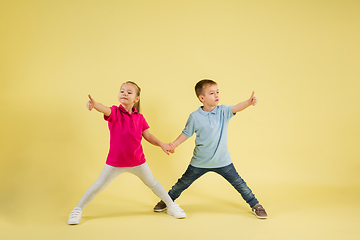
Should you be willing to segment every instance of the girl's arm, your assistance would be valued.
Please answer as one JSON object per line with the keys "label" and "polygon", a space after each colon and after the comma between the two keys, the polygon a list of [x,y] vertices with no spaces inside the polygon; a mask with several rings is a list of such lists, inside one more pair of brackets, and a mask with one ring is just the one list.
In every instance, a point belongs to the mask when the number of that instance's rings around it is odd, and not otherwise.
{"label": "girl's arm", "polygon": [[154,135],[151,134],[148,129],[147,129],[142,132],[142,136],[150,143],[156,146],[160,146],[164,152],[168,155],[169,155],[169,151],[171,151],[171,148],[169,144],[166,144],[157,139]]}
{"label": "girl's arm", "polygon": [[251,97],[247,100],[243,102],[238,103],[238,104],[233,106],[232,108],[232,112],[235,113],[243,110],[252,105],[255,106],[257,103],[257,99],[254,95],[254,93],[253,91]]}
{"label": "girl's arm", "polygon": [[88,96],[90,100],[87,103],[87,107],[90,112],[94,107],[98,112],[99,112],[103,113],[105,116],[109,116],[111,114],[111,110],[110,108],[105,106],[102,104],[97,102],[93,99],[91,98],[90,93]]}

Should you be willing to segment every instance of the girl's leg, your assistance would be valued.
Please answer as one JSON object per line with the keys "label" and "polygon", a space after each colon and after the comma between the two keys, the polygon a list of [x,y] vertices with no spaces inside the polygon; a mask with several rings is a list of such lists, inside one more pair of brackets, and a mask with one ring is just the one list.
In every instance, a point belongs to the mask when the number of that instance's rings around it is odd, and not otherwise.
{"label": "girl's leg", "polygon": [[78,208],[82,209],[87,206],[87,204],[91,202],[96,196],[98,194],[108,186],[113,179],[114,179],[123,172],[124,172],[124,168],[118,168],[107,165],[105,165],[105,166],[99,177],[96,181],[85,193],[81,199],[77,206]]}
{"label": "girl's leg", "polygon": [[166,203],[167,207],[167,214],[174,216],[176,218],[185,218],[186,216],[185,212],[180,208],[178,204],[174,203],[163,187],[155,178],[151,172],[151,171],[147,163],[145,161],[145,163],[139,166],[130,169],[129,172],[134,174],[140,178],[144,183],[146,185],[160,198]]}
{"label": "girl's leg", "polygon": [[145,163],[139,166],[137,166],[128,170],[131,173],[139,177],[143,182],[146,186],[147,186],[161,199],[169,206],[173,204],[173,202],[162,185],[156,180],[151,171],[147,163],[145,161]]}

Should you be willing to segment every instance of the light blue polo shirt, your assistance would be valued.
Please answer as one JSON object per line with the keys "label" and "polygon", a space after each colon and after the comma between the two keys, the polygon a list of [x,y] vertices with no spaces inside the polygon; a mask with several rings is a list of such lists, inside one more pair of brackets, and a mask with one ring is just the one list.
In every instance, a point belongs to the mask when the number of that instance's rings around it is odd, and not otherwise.
{"label": "light blue polo shirt", "polygon": [[229,150],[228,152],[227,135],[229,119],[235,115],[232,111],[232,106],[221,105],[215,107],[213,111],[209,112],[202,111],[202,107],[190,114],[185,127],[182,133],[187,137],[191,137],[195,132],[196,134],[195,147],[190,164],[195,167],[204,168],[217,168],[226,166],[232,163]]}

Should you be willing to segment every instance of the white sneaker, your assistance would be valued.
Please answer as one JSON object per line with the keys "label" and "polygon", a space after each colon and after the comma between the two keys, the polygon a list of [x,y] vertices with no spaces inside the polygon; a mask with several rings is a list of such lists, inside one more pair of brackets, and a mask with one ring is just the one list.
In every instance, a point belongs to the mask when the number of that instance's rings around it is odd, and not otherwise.
{"label": "white sneaker", "polygon": [[174,202],[172,205],[167,207],[167,214],[174,216],[176,218],[184,218],[186,217],[186,213],[184,211],[178,204]]}
{"label": "white sneaker", "polygon": [[79,224],[79,220],[81,219],[81,215],[82,211],[81,208],[77,207],[76,206],[72,212],[71,212],[69,216],[68,223],[70,225],[74,225]]}

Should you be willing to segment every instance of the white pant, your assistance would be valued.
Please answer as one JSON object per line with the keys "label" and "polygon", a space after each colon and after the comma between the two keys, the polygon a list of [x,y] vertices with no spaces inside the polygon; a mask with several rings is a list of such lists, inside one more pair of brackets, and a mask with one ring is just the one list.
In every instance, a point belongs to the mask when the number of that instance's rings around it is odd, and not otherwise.
{"label": "white pant", "polygon": [[114,167],[109,165],[105,165],[105,166],[99,177],[96,181],[85,193],[76,207],[80,207],[82,209],[96,197],[96,195],[106,188],[110,183],[113,180],[122,173],[127,172],[131,173],[139,177],[144,183],[146,185],[161,199],[168,205],[166,206],[171,206],[173,202],[162,185],[156,180],[151,171],[146,161],[144,164],[134,167]]}

